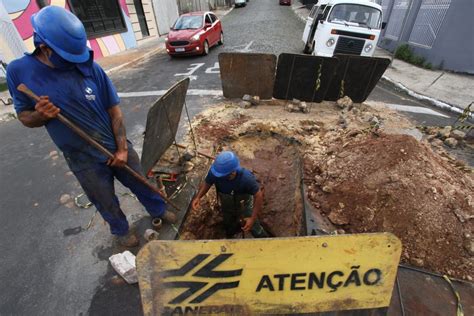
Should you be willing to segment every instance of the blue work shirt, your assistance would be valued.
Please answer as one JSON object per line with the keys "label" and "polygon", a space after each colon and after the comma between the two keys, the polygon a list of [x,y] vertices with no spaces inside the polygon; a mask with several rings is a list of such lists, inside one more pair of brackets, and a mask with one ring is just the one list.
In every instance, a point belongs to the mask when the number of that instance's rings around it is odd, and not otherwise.
{"label": "blue work shirt", "polygon": [[[36,103],[23,93],[17,90],[17,86],[22,83],[26,85],[36,94],[40,96],[49,96],[49,100],[56,106],[60,108],[62,114],[71,120],[93,138],[113,153],[117,150],[110,117],[107,110],[111,107],[119,104],[120,100],[112,83],[101,67],[91,60],[87,63],[65,70],[52,68],[44,64],[33,55],[26,55],[10,63],[7,69],[7,82],[10,93],[13,98],[15,109],[18,114],[24,111],[33,111]],[[46,129],[54,142],[63,153],[71,168],[75,171],[86,168],[92,163],[105,162],[107,157],[90,145],[79,136],[57,119],[51,119],[45,125]]]}
{"label": "blue work shirt", "polygon": [[248,170],[242,167],[237,173],[236,177],[232,180],[230,180],[226,177],[222,177],[220,178],[213,175],[211,171],[209,171],[205,179],[206,183],[211,186],[216,184],[216,188],[219,193],[237,195],[247,194],[254,195],[259,191],[260,187],[254,175]]}

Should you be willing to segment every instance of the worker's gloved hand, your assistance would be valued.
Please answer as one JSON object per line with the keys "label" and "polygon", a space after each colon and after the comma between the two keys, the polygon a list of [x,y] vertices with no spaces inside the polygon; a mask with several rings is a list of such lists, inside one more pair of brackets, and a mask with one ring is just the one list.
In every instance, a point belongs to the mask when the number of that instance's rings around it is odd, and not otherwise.
{"label": "worker's gloved hand", "polygon": [[200,208],[200,199],[196,198],[194,199],[193,200],[191,205],[193,210],[196,210]]}
{"label": "worker's gloved hand", "polygon": [[57,117],[60,111],[60,109],[53,104],[53,103],[49,101],[49,97],[47,96],[40,96],[40,101],[36,103],[35,108],[36,111],[45,119],[51,119]]}
{"label": "worker's gloved hand", "polygon": [[115,153],[113,159],[111,158],[108,159],[107,164],[108,165],[112,167],[124,167],[127,162],[128,156],[128,151],[126,150],[120,150]]}
{"label": "worker's gloved hand", "polygon": [[256,220],[254,217],[246,217],[248,218],[244,218],[243,220],[245,223],[243,227],[241,229],[245,232],[249,232],[252,228]]}

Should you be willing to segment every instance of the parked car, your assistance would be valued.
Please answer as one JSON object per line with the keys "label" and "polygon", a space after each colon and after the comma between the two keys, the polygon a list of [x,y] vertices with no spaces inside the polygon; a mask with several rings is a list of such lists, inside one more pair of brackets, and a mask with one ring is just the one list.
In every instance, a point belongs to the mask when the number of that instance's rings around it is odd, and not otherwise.
{"label": "parked car", "polygon": [[279,4],[282,5],[286,5],[290,6],[291,4],[291,0],[279,0]]}
{"label": "parked car", "polygon": [[170,56],[181,55],[207,55],[210,48],[216,45],[222,45],[224,42],[224,36],[221,23],[215,14],[211,12],[192,12],[180,16],[174,24],[165,40],[166,40],[166,47],[167,51]]}
{"label": "parked car", "polygon": [[245,7],[247,3],[246,2],[248,1],[244,0],[235,0],[235,5],[236,9],[238,7]]}

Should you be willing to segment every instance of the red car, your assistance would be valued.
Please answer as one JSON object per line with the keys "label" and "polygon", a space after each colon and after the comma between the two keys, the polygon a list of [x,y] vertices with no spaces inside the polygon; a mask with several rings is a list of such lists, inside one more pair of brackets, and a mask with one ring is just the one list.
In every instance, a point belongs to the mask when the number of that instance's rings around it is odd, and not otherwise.
{"label": "red car", "polygon": [[279,4],[282,5],[291,5],[291,0],[279,0]]}
{"label": "red car", "polygon": [[224,37],[221,23],[217,16],[211,12],[192,12],[180,16],[171,29],[166,39],[166,47],[167,51],[170,56],[183,55],[208,55],[210,47],[218,44],[221,45],[224,43]]}

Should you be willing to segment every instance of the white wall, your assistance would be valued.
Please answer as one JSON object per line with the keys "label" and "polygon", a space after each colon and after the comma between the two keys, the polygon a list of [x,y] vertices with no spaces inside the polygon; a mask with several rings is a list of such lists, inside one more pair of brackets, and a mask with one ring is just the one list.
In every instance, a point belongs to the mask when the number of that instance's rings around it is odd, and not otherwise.
{"label": "white wall", "polygon": [[177,3],[176,0],[153,0],[153,5],[159,34],[162,35],[169,33],[170,28],[174,23],[179,16]]}

